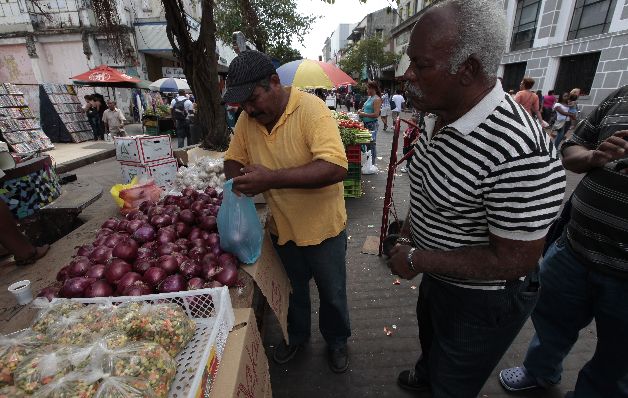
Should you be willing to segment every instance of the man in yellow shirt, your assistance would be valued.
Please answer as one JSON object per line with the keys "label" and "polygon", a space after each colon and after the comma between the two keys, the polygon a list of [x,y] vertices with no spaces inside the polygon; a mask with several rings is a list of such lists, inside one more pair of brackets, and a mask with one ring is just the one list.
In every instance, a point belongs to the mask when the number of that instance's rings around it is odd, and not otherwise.
{"label": "man in yellow shirt", "polygon": [[309,339],[311,327],[311,309],[309,282],[313,276],[318,288],[320,299],[319,321],[321,333],[328,344],[330,368],[335,372],[342,373],[348,368],[347,339],[350,335],[349,316],[346,295],[346,216],[342,181],[346,174],[348,164],[337,126],[324,102],[314,96],[289,87],[283,87],[269,56],[256,51],[244,51],[230,63],[223,103],[239,103],[244,111],[236,124],[233,138],[225,157],[225,173],[228,179],[234,178],[233,189],[238,193],[250,196],[263,193],[273,215],[269,228],[277,252],[285,268],[292,285],[288,315],[289,344],[283,342],[274,350],[273,359],[280,364],[288,362]]}

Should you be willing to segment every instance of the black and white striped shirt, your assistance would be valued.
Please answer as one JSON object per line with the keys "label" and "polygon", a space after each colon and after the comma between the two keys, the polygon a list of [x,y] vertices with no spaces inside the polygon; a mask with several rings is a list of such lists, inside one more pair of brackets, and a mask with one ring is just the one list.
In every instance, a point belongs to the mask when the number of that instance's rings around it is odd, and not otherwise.
{"label": "black and white striped shirt", "polygon": [[[490,233],[506,239],[528,241],[543,238],[558,213],[565,190],[565,174],[556,149],[550,139],[528,113],[497,85],[494,89],[472,109],[455,122],[444,127],[435,134],[430,132],[420,137],[409,170],[411,189],[411,219],[412,237],[416,247],[426,250],[449,250],[469,246],[488,245]],[[463,280],[440,274],[430,274],[436,278],[463,287],[490,290],[503,289],[506,280]]]}

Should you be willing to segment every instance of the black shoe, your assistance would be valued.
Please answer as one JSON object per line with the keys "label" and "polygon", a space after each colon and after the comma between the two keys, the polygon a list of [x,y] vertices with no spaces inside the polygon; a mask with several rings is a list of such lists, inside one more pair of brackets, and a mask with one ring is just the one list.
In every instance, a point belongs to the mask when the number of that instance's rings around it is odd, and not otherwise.
{"label": "black shoe", "polygon": [[283,341],[274,349],[273,356],[273,360],[278,364],[284,364],[294,358],[298,351],[302,346],[301,344],[293,345],[288,345]]}
{"label": "black shoe", "polygon": [[328,351],[328,359],[329,365],[332,371],[336,373],[343,373],[347,370],[349,365],[347,345],[341,347],[337,348],[330,348]]}
{"label": "black shoe", "polygon": [[411,369],[412,370],[406,370],[401,372],[398,377],[398,383],[401,388],[412,391],[421,392],[426,392],[430,390],[430,387],[428,382],[417,377],[415,370]]}

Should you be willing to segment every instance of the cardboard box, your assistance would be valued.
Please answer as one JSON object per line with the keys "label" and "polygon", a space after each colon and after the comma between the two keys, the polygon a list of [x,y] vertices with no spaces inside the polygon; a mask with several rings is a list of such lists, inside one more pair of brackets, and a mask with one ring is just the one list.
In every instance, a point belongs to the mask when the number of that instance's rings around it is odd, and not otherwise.
{"label": "cardboard box", "polygon": [[227,343],[219,366],[217,375],[211,390],[210,398],[238,397],[243,398],[261,398],[272,397],[268,362],[258,329],[253,310],[249,308],[243,309],[234,309],[235,324],[227,339]]}
{"label": "cardboard box", "polygon": [[143,136],[117,137],[114,140],[117,160],[122,162],[142,164],[159,161],[172,158],[173,155],[170,136],[166,135],[156,136],[141,135]]}
{"label": "cardboard box", "polygon": [[155,180],[155,184],[166,191],[170,191],[174,185],[178,168],[177,161],[173,158],[167,158],[169,159],[144,164],[129,162],[121,162],[121,170],[123,183],[129,183],[135,176],[142,175],[150,176]]}

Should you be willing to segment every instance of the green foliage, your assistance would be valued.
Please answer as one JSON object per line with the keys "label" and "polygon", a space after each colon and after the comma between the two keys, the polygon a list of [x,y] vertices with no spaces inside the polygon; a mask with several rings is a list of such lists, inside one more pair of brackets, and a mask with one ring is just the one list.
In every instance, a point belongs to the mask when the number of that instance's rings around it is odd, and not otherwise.
{"label": "green foliage", "polygon": [[301,15],[296,11],[297,5],[296,0],[221,0],[216,2],[214,12],[215,21],[218,28],[217,36],[226,43],[232,43],[232,32],[237,31],[242,31],[248,39],[255,43],[259,51],[267,51],[270,47],[289,46],[293,36],[297,36],[302,44],[302,37],[307,34],[318,17],[311,15]]}
{"label": "green foliage", "polygon": [[397,62],[397,56],[392,52],[384,50],[384,43],[382,39],[378,37],[371,37],[359,41],[349,49],[347,54],[340,62],[340,67],[347,73],[355,77],[361,78],[364,70],[366,70],[369,79],[374,80],[378,75],[381,68],[388,66]]}
{"label": "green foliage", "polygon": [[275,46],[270,47],[267,52],[268,55],[279,60],[281,65],[293,61],[303,59],[301,53],[297,50],[282,43]]}

